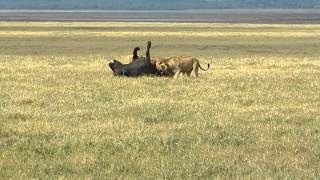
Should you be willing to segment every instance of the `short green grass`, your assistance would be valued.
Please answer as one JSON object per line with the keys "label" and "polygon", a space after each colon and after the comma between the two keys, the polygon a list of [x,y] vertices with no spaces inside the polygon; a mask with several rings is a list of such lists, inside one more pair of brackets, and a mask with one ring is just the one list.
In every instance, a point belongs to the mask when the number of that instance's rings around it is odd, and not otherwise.
{"label": "short green grass", "polygon": [[[211,179],[215,178],[232,179],[284,179],[316,179],[320,178],[320,25],[264,25],[230,24],[142,23],[7,23],[1,22],[0,28],[0,179],[84,179]],[[106,65],[111,60],[130,53],[135,46],[141,46],[144,50],[147,40],[153,40],[152,54],[156,56],[193,55],[200,58],[202,66],[211,62],[212,68],[207,72],[199,71],[199,78],[182,77],[177,79],[158,77],[124,78],[114,77]]]}

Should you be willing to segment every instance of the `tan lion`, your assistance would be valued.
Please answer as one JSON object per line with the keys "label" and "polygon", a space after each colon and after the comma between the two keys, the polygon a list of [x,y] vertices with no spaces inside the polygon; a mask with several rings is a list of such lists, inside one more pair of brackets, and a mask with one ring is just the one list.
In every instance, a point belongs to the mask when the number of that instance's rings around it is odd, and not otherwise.
{"label": "tan lion", "polygon": [[138,47],[134,48],[133,53],[133,54],[125,56],[122,57],[122,60],[123,64],[129,64],[137,59],[141,58],[143,58],[139,56],[138,53],[138,52],[140,49],[141,48]]}
{"label": "tan lion", "polygon": [[[141,49],[138,47],[136,47],[136,49],[135,47],[132,55],[123,56],[122,59],[122,63],[125,64],[129,64],[138,59],[143,59],[146,57],[140,56],[138,55],[138,51]],[[159,67],[160,62],[164,61],[164,58],[160,57],[156,57],[158,56],[154,57],[150,57],[152,58],[150,60],[152,64],[158,69],[160,69],[160,65]]]}
{"label": "tan lion", "polygon": [[199,68],[204,71],[206,71],[209,69],[210,65],[209,63],[207,69],[202,68],[200,64],[198,59],[190,56],[179,56],[177,57],[172,57],[165,60],[159,63],[159,68],[157,67],[158,70],[162,71],[163,74],[167,76],[175,77],[173,78],[178,78],[181,73],[185,74],[185,72],[189,78],[191,74],[193,71],[195,75],[197,78],[198,76],[198,70]]}

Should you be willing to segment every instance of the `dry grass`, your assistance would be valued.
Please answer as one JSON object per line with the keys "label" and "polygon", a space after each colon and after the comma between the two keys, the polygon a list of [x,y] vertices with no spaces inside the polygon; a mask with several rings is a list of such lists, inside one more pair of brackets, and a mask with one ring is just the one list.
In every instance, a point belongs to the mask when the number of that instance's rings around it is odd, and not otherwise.
{"label": "dry grass", "polygon": [[[207,32],[209,28],[220,27],[219,33],[224,34],[226,29],[231,26],[240,35],[231,42],[228,35],[221,36],[219,41],[215,41],[216,35],[204,41],[197,33],[188,36],[185,46],[180,46],[177,36],[158,38],[157,34],[162,33],[155,30],[147,31],[155,44],[153,53],[168,55],[185,52],[193,43],[195,48],[187,52],[200,57],[202,63],[211,63],[213,68],[207,72],[200,72],[199,79],[185,77],[178,79],[148,77],[136,78],[115,78],[104,65],[113,57],[120,57],[124,51],[116,47],[132,48],[133,44],[145,44],[144,34],[137,34],[126,39],[112,37],[96,38],[80,28],[97,25],[103,27],[128,26],[124,23],[99,23],[86,25],[77,23],[1,23],[1,26],[14,28],[30,26],[29,32],[38,37],[37,31],[32,31],[33,27],[77,26],[84,37],[74,36],[73,31],[64,30],[65,37],[57,35],[54,40],[47,36],[43,39],[21,37],[11,34],[11,44],[3,48],[0,54],[0,176],[5,179],[55,178],[70,179],[90,178],[153,179],[173,179],[252,178],[256,179],[269,178],[320,178],[320,66],[319,37],[312,35],[311,31],[319,31],[319,26],[299,25],[300,30],[310,35],[301,37],[288,33],[291,37],[275,35],[250,37],[245,34],[251,32],[261,33],[261,27],[292,32],[293,25],[249,25],[243,35],[243,25],[219,25],[187,24],[191,30]],[[159,25],[151,23],[132,23],[130,25],[152,27]],[[168,31],[182,25],[161,23]],[[9,41],[0,32],[0,40]],[[212,42],[216,47],[207,47]],[[169,47],[175,47],[168,51],[163,51]],[[125,27],[120,33],[128,31]],[[184,32],[180,29],[177,34]]]}

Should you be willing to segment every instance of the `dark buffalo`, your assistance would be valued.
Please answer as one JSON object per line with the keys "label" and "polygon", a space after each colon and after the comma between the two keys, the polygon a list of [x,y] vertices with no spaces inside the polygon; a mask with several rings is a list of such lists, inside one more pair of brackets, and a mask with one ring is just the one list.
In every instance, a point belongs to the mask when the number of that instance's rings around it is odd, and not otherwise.
{"label": "dark buffalo", "polygon": [[[145,75],[158,75],[160,74],[158,70],[156,69],[154,64],[151,63],[150,58],[150,53],[151,43],[149,40],[148,43],[146,54],[146,57],[136,58],[138,59],[133,58],[133,62],[132,62],[129,64],[123,64],[120,62],[114,59],[112,63],[109,63],[109,67],[112,69],[114,77],[115,76],[120,76],[135,77]],[[135,53],[137,49],[135,49]]]}

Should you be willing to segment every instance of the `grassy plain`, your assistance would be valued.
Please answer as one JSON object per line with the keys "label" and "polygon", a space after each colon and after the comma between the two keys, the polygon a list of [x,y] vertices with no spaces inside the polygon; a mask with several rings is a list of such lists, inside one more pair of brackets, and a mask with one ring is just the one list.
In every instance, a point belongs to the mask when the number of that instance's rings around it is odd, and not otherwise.
{"label": "grassy plain", "polygon": [[[320,25],[281,25],[158,23],[17,23],[0,22],[0,177],[4,179],[56,178],[69,179],[91,178],[100,179],[174,179],[251,178],[255,179],[270,178],[320,178]],[[147,40],[153,40],[152,54],[165,57],[175,55],[193,55],[200,58],[202,64],[211,63],[212,69],[207,72],[200,72],[199,78],[191,78],[183,77],[177,80],[166,78],[149,77],[133,78],[115,78],[105,65],[112,59],[127,54],[137,45],[144,48]]]}

